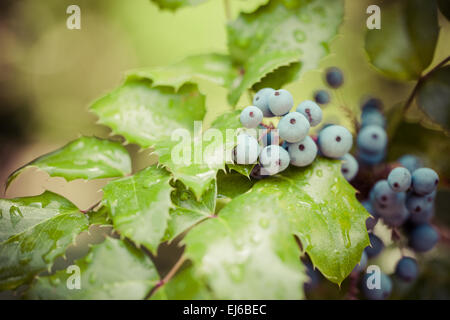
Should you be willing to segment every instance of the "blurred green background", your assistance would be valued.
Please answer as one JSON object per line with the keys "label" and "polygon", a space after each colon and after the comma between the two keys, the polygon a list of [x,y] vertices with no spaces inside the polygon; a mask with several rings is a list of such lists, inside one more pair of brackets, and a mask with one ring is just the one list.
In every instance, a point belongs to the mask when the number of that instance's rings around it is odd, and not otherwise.
{"label": "blurred green background", "polygon": [[[0,5],[0,183],[2,187],[9,173],[40,155],[53,150],[81,135],[109,136],[108,128],[96,125],[96,117],[87,111],[89,104],[121,83],[125,71],[133,68],[169,65],[189,55],[212,52],[227,53],[226,18],[222,0],[211,0],[198,6],[183,8],[174,13],[160,10],[149,0],[48,0],[44,2],[31,0],[1,0]],[[340,67],[345,74],[345,84],[341,90],[332,92],[332,103],[325,108],[325,122],[329,121],[347,124],[340,107],[344,105],[358,114],[363,97],[374,96],[381,98],[387,109],[405,100],[414,86],[414,82],[404,83],[388,80],[369,65],[364,49],[368,0],[346,0],[345,17],[338,36],[330,43],[331,54],[322,60],[319,69],[305,73],[302,78],[286,87],[292,92],[296,103],[311,98],[314,91],[324,87],[322,70],[333,65]],[[60,178],[49,178],[46,173],[29,170],[16,180],[3,196],[10,197],[35,195],[47,188],[69,198],[83,210],[101,199],[101,193],[96,191],[105,184],[106,180],[86,182],[78,180],[68,183]],[[226,103],[226,89],[200,81],[200,88],[207,98],[207,123],[231,106]],[[450,53],[450,23],[440,15],[441,33],[435,56],[430,68]],[[81,30],[67,30],[66,25],[66,7],[75,3],[81,7]],[[262,0],[230,0],[233,19],[242,11],[249,12],[268,1]],[[141,151],[133,145],[127,147],[133,155],[134,171],[154,161],[147,150]],[[413,108],[410,118],[432,128],[417,108]],[[248,95],[243,95],[237,107],[242,108],[249,104]],[[449,154],[440,154],[443,162],[450,163]]]}

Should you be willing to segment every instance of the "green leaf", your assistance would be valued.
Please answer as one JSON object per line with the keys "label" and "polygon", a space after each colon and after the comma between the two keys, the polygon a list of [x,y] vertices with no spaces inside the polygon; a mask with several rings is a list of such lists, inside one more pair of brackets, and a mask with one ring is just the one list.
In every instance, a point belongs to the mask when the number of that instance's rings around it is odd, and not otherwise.
{"label": "green leaf", "polygon": [[436,70],[427,76],[421,84],[418,93],[418,105],[427,115],[430,119],[437,123],[447,130],[450,130],[450,66],[446,66]]}
{"label": "green leaf", "polygon": [[418,79],[423,71],[428,67],[432,60],[434,53],[439,33],[436,2],[433,0],[428,1],[416,0],[399,0],[397,1],[384,2],[381,6],[381,29],[368,30],[365,41],[365,48],[367,52],[371,63],[379,70],[390,77],[399,80],[409,80]]}
{"label": "green leaf", "polygon": [[181,61],[169,66],[152,68],[143,68],[132,70],[127,73],[128,79],[139,78],[152,80],[154,86],[167,86],[174,87],[176,91],[183,85],[188,82],[196,83],[196,80],[201,79],[206,80],[224,87],[229,87],[232,81],[237,75],[237,70],[233,68],[232,61],[228,55],[218,54],[202,54],[188,57]]}
{"label": "green leaf", "polygon": [[138,250],[130,244],[118,239],[107,238],[104,242],[98,245],[93,246],[87,256],[75,263],[79,267],[80,273],[80,289],[68,289],[68,285],[73,283],[70,277],[75,275],[65,270],[61,270],[50,276],[38,278],[36,282],[27,293],[27,299],[75,299],[79,300],[104,299],[143,299],[153,286],[159,281],[159,277],[155,267],[151,260],[143,252]]}
{"label": "green leaf", "polygon": [[[159,142],[155,147],[155,152],[159,157],[159,163],[168,169],[176,180],[180,180],[192,191],[198,200],[201,196],[209,187],[212,181],[216,179],[217,171],[225,168],[226,154],[230,153],[235,144],[235,135],[231,136],[226,134],[227,129],[234,129],[241,128],[241,124],[239,120],[240,111],[226,113],[218,117],[212,124],[211,129],[217,129],[216,133],[220,133],[221,137],[208,137],[204,135],[195,137],[185,137],[178,142],[169,140]],[[184,150],[188,157],[187,162],[181,161],[179,154],[176,150]],[[208,130],[205,134],[213,132]],[[177,158],[171,153],[176,153]],[[198,147],[201,142],[202,148]],[[223,159],[219,156],[224,155]]]}
{"label": "green leaf", "polygon": [[189,6],[195,6],[202,3],[208,1],[206,0],[150,0],[153,2],[161,9],[164,9],[174,11],[182,7]]}
{"label": "green leaf", "polygon": [[206,287],[193,273],[193,267],[188,267],[176,273],[176,276],[163,286],[158,289],[150,298],[152,300],[209,300],[213,299],[210,293]]}
{"label": "green leaf", "polygon": [[201,121],[205,114],[205,97],[200,94],[196,85],[188,83],[183,85],[177,90],[171,87],[161,86],[152,86],[152,81],[145,79],[129,79],[120,87],[104,97],[98,100],[91,106],[91,110],[99,117],[99,122],[110,127],[114,133],[124,136],[129,142],[137,144],[145,148],[152,146],[159,141],[170,140],[172,132],[180,127],[193,132],[194,121]]}
{"label": "green leaf", "polygon": [[[280,87],[298,77],[300,73],[316,68],[320,59],[329,52],[328,43],[336,34],[343,17],[343,1],[332,1],[320,0],[304,1],[296,0],[292,1],[272,0],[266,5],[260,7],[252,13],[241,13],[236,20],[228,24],[228,44],[231,56],[242,67],[244,75],[237,86],[233,86],[229,98],[230,103],[235,104],[242,92],[251,87],[259,88],[269,85]],[[256,84],[264,77],[263,84]],[[272,75],[273,70],[276,74]]]}
{"label": "green leaf", "polygon": [[131,173],[131,159],[126,149],[118,143],[93,137],[81,137],[76,140],[55,151],[40,157],[34,160],[13,173],[8,177],[7,186],[22,172],[30,167],[34,167],[46,171],[51,177],[62,177],[69,181],[76,179],[93,179],[117,177],[124,176]]}
{"label": "green leaf", "polygon": [[234,171],[250,179],[250,175],[252,171],[256,164],[243,165],[235,164],[227,164],[229,171]]}
{"label": "green leaf", "polygon": [[[291,167],[282,174],[258,181],[250,191],[235,198],[220,211],[218,218],[206,221],[190,231],[184,240],[187,246],[186,255],[193,260],[197,275],[206,281],[218,298],[301,298],[300,286],[303,276],[296,269],[299,254],[293,235],[298,236],[304,249],[308,254],[315,266],[330,280],[339,284],[349,274],[360,259],[363,250],[369,244],[365,221],[369,214],[355,197],[355,189],[342,177],[339,161],[318,158],[311,166],[304,168]],[[269,292],[263,292],[259,285],[274,289]]]}
{"label": "green leaf", "polygon": [[243,175],[236,172],[231,172],[227,173],[220,171],[217,176],[218,198],[233,198],[246,192],[252,187],[255,181],[248,178]]}
{"label": "green leaf", "polygon": [[447,135],[441,131],[426,128],[417,123],[402,122],[397,128],[390,140],[388,154],[391,161],[395,160],[405,154],[414,154],[426,161],[426,166],[434,169],[441,175],[446,177],[450,176],[450,163],[445,155],[450,154],[450,148],[449,139]]}
{"label": "green leaf", "polygon": [[155,166],[151,166],[131,176],[110,182],[103,188],[104,196],[104,205],[109,209],[110,217],[113,223],[115,229],[119,231],[122,235],[131,239],[138,245],[143,245],[153,252],[155,252],[165,233],[169,216],[169,210],[171,206],[170,196],[172,189],[169,182],[171,178],[169,173],[165,170]]}
{"label": "green leaf", "polygon": [[90,225],[109,226],[111,226],[112,222],[109,216],[109,209],[106,207],[102,206],[101,208],[97,210],[93,210],[86,213],[88,216]]}
{"label": "green leaf", "polygon": [[179,180],[175,184],[175,190],[172,192],[171,197],[173,207],[170,211],[170,218],[167,229],[165,239],[170,241],[199,222],[212,216],[215,212],[217,188],[215,181],[212,181],[209,189],[204,193],[198,202],[192,191],[188,190]]}
{"label": "green leaf", "polygon": [[67,248],[74,240],[77,235],[88,228],[88,218],[78,210],[76,206],[64,198],[51,192],[46,192],[40,195],[32,197],[9,199],[0,199],[0,290],[14,289],[22,284],[30,281],[34,276],[43,271],[50,269],[56,258],[63,255]]}

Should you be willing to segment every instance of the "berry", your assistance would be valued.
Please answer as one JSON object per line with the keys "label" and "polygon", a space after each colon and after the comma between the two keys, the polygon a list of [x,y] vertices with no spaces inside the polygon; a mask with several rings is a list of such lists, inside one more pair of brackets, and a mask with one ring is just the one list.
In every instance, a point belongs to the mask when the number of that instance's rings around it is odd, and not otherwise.
{"label": "berry", "polygon": [[381,112],[383,105],[382,101],[376,98],[370,98],[366,100],[361,107],[363,113],[371,111],[377,111]]}
{"label": "berry", "polygon": [[415,227],[410,234],[409,242],[409,246],[414,250],[418,252],[425,252],[431,250],[435,246],[438,241],[439,236],[436,230],[429,224],[425,223]]}
{"label": "berry", "polygon": [[309,279],[304,283],[304,287],[305,291],[310,292],[318,286],[321,278],[321,275],[319,271],[313,267],[312,263],[308,261],[304,263],[304,264],[306,268],[306,273]]}
{"label": "berry", "polygon": [[433,205],[433,201],[430,202],[427,196],[421,196],[413,194],[409,194],[406,201],[406,206],[410,213],[414,215],[415,214],[422,214],[423,212],[427,212],[431,210],[432,210]]}
{"label": "berry", "polygon": [[392,170],[389,174],[388,178],[388,182],[391,188],[396,192],[400,192],[407,191],[409,188],[411,184],[411,175],[408,169],[401,167],[397,167]]}
{"label": "berry", "polygon": [[329,125],[321,130],[318,137],[318,145],[321,153],[325,156],[331,158],[340,158],[350,151],[353,143],[353,138],[350,132],[345,128],[341,126],[337,125]]}
{"label": "berry", "polygon": [[375,110],[369,110],[371,111],[366,111],[362,113],[361,118],[361,125],[362,127],[370,125],[376,125],[381,127],[385,127],[386,123],[386,120],[384,116],[379,111]]}
{"label": "berry", "polygon": [[410,172],[411,173],[420,168],[423,166],[422,161],[417,157],[413,155],[405,155],[398,159],[398,161],[403,167],[407,168]]}
{"label": "berry", "polygon": [[319,90],[315,92],[314,97],[315,102],[319,104],[326,104],[330,102],[330,98],[329,93],[325,90]]}
{"label": "berry", "polygon": [[278,145],[280,140],[279,137],[277,130],[269,130],[271,131],[266,130],[265,131],[262,135],[261,142],[263,146],[274,144]]}
{"label": "berry", "polygon": [[369,236],[369,238],[371,245],[366,247],[365,250],[365,251],[369,258],[372,258],[376,256],[383,250],[384,246],[384,245],[381,239],[372,233],[370,233]]}
{"label": "berry", "polygon": [[307,135],[310,129],[310,125],[307,119],[301,113],[295,112],[291,112],[286,115],[282,117],[278,124],[279,135],[281,139],[285,140],[290,143],[298,142],[304,139]]}
{"label": "berry", "polygon": [[426,195],[432,193],[436,188],[439,182],[439,178],[436,172],[429,168],[420,168],[415,170],[412,174],[412,187],[415,193],[422,195]]}
{"label": "berry", "polygon": [[370,153],[379,153],[385,150],[387,143],[387,136],[386,132],[382,127],[375,125],[369,125],[362,128],[359,133],[357,137],[357,144],[358,148],[365,152]]}
{"label": "berry", "polygon": [[383,216],[383,220],[386,225],[392,227],[399,227],[403,225],[406,222],[410,215],[409,211],[406,208],[403,203],[400,205],[398,205],[393,208],[396,208],[392,210],[389,214],[385,214],[385,216]]}
{"label": "berry", "polygon": [[259,154],[260,148],[257,140],[253,137],[246,134],[241,134],[237,136],[237,144],[234,150],[234,159],[236,163],[241,164],[251,164],[256,162]]}
{"label": "berry", "polygon": [[335,89],[339,87],[343,84],[343,80],[344,81],[342,72],[339,68],[335,67],[331,67],[326,70],[326,72],[325,79],[329,86]]}
{"label": "berry", "polygon": [[434,215],[434,207],[431,207],[431,209],[426,211],[422,211],[419,213],[415,213],[410,215],[410,221],[414,224],[418,225],[421,224],[428,223]]}
{"label": "berry", "polygon": [[367,267],[368,261],[368,257],[366,252],[364,251],[363,250],[361,258],[357,265],[354,268],[352,272],[356,273],[360,273],[361,272]]}
{"label": "berry", "polygon": [[382,204],[386,205],[393,204],[395,203],[397,199],[397,195],[391,188],[387,180],[380,180],[374,185],[373,190],[373,194],[374,198],[378,204]]}
{"label": "berry", "polygon": [[366,227],[368,231],[371,230],[373,230],[378,221],[378,216],[371,203],[369,200],[364,200],[366,201],[362,201],[361,203],[367,211],[368,212],[369,212],[371,216],[366,219]]}
{"label": "berry", "polygon": [[351,154],[347,153],[341,158],[342,160],[341,171],[343,175],[347,181],[351,181],[356,175],[358,172],[359,167],[358,163],[354,157]]}
{"label": "berry", "polygon": [[369,165],[375,165],[380,163],[384,160],[385,156],[385,151],[384,151],[377,153],[370,153],[359,150],[358,153],[358,159],[362,164]]}
{"label": "berry", "polygon": [[314,160],[317,154],[317,147],[315,143],[311,137],[306,136],[306,138],[299,142],[288,145],[288,150],[290,158],[290,163],[295,166],[302,167],[311,164]]}
{"label": "berry", "polygon": [[380,300],[387,299],[390,295],[392,291],[392,282],[390,278],[385,273],[381,272],[380,277],[379,288],[373,287],[370,285],[375,285],[376,281],[374,275],[370,274],[365,274],[362,280],[361,286],[362,292],[365,297],[370,300]]}
{"label": "berry", "polygon": [[262,122],[263,116],[263,112],[258,108],[254,106],[249,106],[244,109],[243,110],[240,115],[240,121],[243,126],[247,128],[256,128]]}
{"label": "berry", "polygon": [[289,112],[292,108],[294,104],[294,101],[292,96],[290,92],[286,90],[282,89],[280,89],[272,92],[269,96],[268,100],[269,104],[269,108],[272,113],[277,116],[282,116]]}
{"label": "berry", "polygon": [[309,122],[312,127],[316,126],[317,125],[321,122],[322,118],[322,111],[320,107],[314,102],[309,100],[305,100],[297,106],[296,111],[304,115]]}
{"label": "berry", "polygon": [[402,257],[398,262],[395,269],[395,274],[402,280],[408,282],[410,282],[416,279],[418,275],[418,266],[416,260],[412,258],[408,257]]}
{"label": "berry", "polygon": [[269,97],[275,90],[271,88],[263,88],[258,91],[255,95],[253,99],[253,105],[259,108],[262,112],[264,117],[274,117],[274,114],[270,111],[269,106]]}
{"label": "berry", "polygon": [[287,151],[281,147],[277,145],[269,145],[262,150],[259,157],[262,168],[261,169],[261,174],[266,175],[273,175],[278,173],[284,170],[289,166],[290,160],[289,155]]}

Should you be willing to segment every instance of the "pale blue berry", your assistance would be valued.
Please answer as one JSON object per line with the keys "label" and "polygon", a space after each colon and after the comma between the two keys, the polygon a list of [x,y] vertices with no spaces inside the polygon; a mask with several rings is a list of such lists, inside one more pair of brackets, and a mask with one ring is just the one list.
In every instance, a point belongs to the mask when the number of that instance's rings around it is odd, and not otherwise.
{"label": "pale blue berry", "polygon": [[263,116],[266,117],[274,117],[274,114],[270,111],[269,106],[269,97],[275,90],[271,88],[263,88],[258,91],[255,95],[253,99],[253,105],[257,107],[263,112]]}
{"label": "pale blue berry", "polygon": [[305,100],[297,106],[296,111],[304,115],[309,122],[312,127],[313,127],[319,124],[322,120],[322,111],[318,104],[310,100]]}
{"label": "pale blue berry", "polygon": [[272,113],[277,116],[282,116],[289,112],[292,108],[294,104],[294,101],[292,96],[290,92],[286,90],[282,89],[280,89],[272,92],[269,96],[269,108]]}
{"label": "pale blue berry", "polygon": [[255,128],[262,122],[263,116],[263,112],[258,108],[254,106],[249,106],[242,110],[242,111],[240,115],[240,121],[243,126],[247,128]]}
{"label": "pale blue berry", "polygon": [[280,138],[290,143],[298,142],[304,139],[308,134],[310,127],[308,120],[300,113],[296,112],[290,112],[281,118],[278,125],[279,134]]}
{"label": "pale blue berry", "polygon": [[305,139],[299,142],[290,144],[288,146],[288,150],[290,158],[290,163],[295,166],[302,167],[309,165],[313,162],[317,154],[318,149],[316,144],[311,137],[307,136],[306,135]]}

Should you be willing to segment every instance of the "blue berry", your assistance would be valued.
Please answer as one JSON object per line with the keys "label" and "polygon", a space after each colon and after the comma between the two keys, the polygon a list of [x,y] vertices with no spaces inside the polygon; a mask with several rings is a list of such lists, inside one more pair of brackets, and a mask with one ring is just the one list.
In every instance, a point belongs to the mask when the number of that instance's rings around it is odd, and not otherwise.
{"label": "blue berry", "polygon": [[[369,283],[373,281],[375,275],[367,274],[363,276],[361,286],[362,292],[365,297],[370,300],[382,300],[387,299],[390,295],[392,291],[392,282],[390,278],[385,273],[381,272],[380,275],[380,284],[379,288],[370,288]],[[370,283],[373,284],[375,283]]]}
{"label": "blue berry", "polygon": [[363,113],[371,111],[381,111],[383,107],[383,104],[381,100],[376,98],[368,98],[363,104],[361,108]]}
{"label": "blue berry", "polygon": [[422,211],[418,213],[411,214],[410,217],[410,221],[414,224],[418,225],[421,224],[428,223],[434,215],[434,206],[432,206],[430,210]]}
{"label": "blue berry", "polygon": [[374,209],[369,199],[364,201],[361,202],[361,203],[367,211],[368,212],[369,212],[371,216],[366,219],[366,227],[368,231],[373,230],[378,221],[378,215]]}
{"label": "blue berry", "polygon": [[426,196],[421,196],[414,194],[409,194],[406,201],[406,206],[410,213],[414,215],[415,214],[420,214],[432,210],[433,205],[433,201],[430,202],[428,197]]}
{"label": "blue berry", "polygon": [[367,165],[376,165],[384,161],[385,155],[385,151],[384,151],[377,153],[371,153],[360,150],[359,149],[357,157],[360,162],[361,163]]}
{"label": "blue berry", "polygon": [[290,162],[290,158],[288,152],[280,146],[276,145],[269,145],[262,150],[259,158],[261,165],[261,174],[266,175],[273,175],[285,170],[288,166]]}
{"label": "blue berry", "polygon": [[288,150],[290,158],[290,163],[295,166],[302,167],[309,165],[313,162],[317,154],[317,147],[315,143],[311,137],[307,136],[306,135],[305,139],[299,142],[290,144],[288,146]]}
{"label": "blue berry", "polygon": [[379,111],[375,110],[370,110],[372,111],[367,111],[362,113],[361,118],[361,125],[362,127],[370,125],[376,125],[381,127],[385,127],[386,123],[386,120],[384,116]]}
{"label": "blue berry", "polygon": [[378,204],[382,204],[386,205],[395,203],[397,198],[397,194],[391,188],[387,180],[380,180],[374,185],[373,190],[373,195]]}
{"label": "blue berry", "polygon": [[371,245],[372,246],[367,246],[365,249],[366,253],[370,259],[376,256],[384,249],[384,245],[381,239],[372,233],[369,234],[369,238]]}
{"label": "blue berry", "polygon": [[240,115],[240,121],[243,126],[247,128],[256,128],[261,123],[263,118],[263,114],[261,110],[258,108],[254,106],[249,106],[242,110],[242,111]]}
{"label": "blue berry", "polygon": [[341,171],[343,175],[347,181],[351,181],[356,175],[358,172],[359,167],[358,163],[354,157],[351,154],[347,153],[341,158],[342,160]]}
{"label": "blue berry", "polygon": [[319,90],[315,92],[314,96],[314,100],[319,104],[327,104],[330,102],[330,98],[329,93],[325,90]]}
{"label": "blue berry", "polygon": [[383,216],[383,220],[386,225],[392,227],[399,227],[403,225],[408,219],[410,217],[410,213],[409,212],[406,208],[403,203],[402,204],[394,206],[394,208],[389,214],[385,214],[385,216]]}
{"label": "blue berry", "polygon": [[331,125],[322,129],[319,133],[318,140],[318,144],[320,151],[324,156],[337,159],[340,158],[350,151],[353,143],[353,138],[350,132],[345,128],[341,126],[337,125]]}
{"label": "blue berry", "polygon": [[391,188],[396,192],[400,192],[407,191],[411,185],[411,175],[408,169],[401,167],[397,167],[392,170],[389,174],[388,178],[388,182]]}
{"label": "blue berry", "polygon": [[269,108],[272,113],[277,116],[282,116],[289,112],[292,108],[294,104],[294,101],[292,96],[290,92],[286,90],[282,89],[280,89],[272,92],[269,96],[268,103],[269,101]]}
{"label": "blue berry", "polygon": [[290,112],[281,118],[278,125],[279,134],[280,138],[290,143],[298,142],[304,139],[308,134],[310,127],[308,120],[301,113],[295,112]]}
{"label": "blue berry", "polygon": [[275,90],[271,88],[263,88],[258,91],[255,95],[253,99],[253,105],[259,108],[262,112],[264,117],[274,117],[274,114],[270,111],[269,106],[269,97]]}
{"label": "blue berry", "polygon": [[412,185],[414,192],[420,195],[426,195],[432,193],[436,188],[439,182],[439,178],[436,172],[429,168],[420,168],[415,170],[412,174]]}
{"label": "blue berry", "polygon": [[354,268],[352,272],[356,273],[360,273],[361,272],[367,267],[368,261],[368,257],[366,252],[364,251],[363,250],[361,258],[357,265]]}
{"label": "blue berry", "polygon": [[431,250],[435,246],[438,241],[439,236],[436,230],[430,225],[425,223],[415,227],[410,233],[409,242],[409,246],[414,250],[418,252],[425,252]]}
{"label": "blue berry", "polygon": [[415,259],[408,257],[402,257],[398,262],[396,266],[395,273],[400,279],[407,282],[411,282],[417,278],[419,272],[417,263]]}
{"label": "blue berry", "polygon": [[335,67],[331,67],[326,70],[325,79],[329,86],[335,89],[339,87],[343,84],[344,79],[342,71],[339,68]]}
{"label": "blue berry", "polygon": [[274,144],[278,145],[280,140],[279,136],[276,130],[272,130],[268,131],[267,128],[262,134],[261,142],[263,146],[267,146],[273,144]]}
{"label": "blue berry", "polygon": [[398,159],[398,161],[403,167],[407,168],[410,172],[411,173],[420,168],[423,166],[422,161],[417,157],[413,155],[405,155]]}
{"label": "blue berry", "polygon": [[256,163],[259,154],[260,148],[257,140],[253,137],[246,134],[241,134],[237,136],[237,144],[234,150],[234,159],[236,163],[241,164],[249,164]]}
{"label": "blue berry", "polygon": [[314,102],[309,100],[305,100],[297,106],[296,111],[304,115],[305,117],[309,122],[312,127],[316,126],[317,125],[321,122],[322,118],[322,111],[320,107]]}
{"label": "blue berry", "polygon": [[358,134],[357,139],[357,144],[358,148],[365,152],[372,153],[379,153],[384,151],[387,145],[387,136],[386,132],[382,127],[374,125],[369,125],[362,128]]}

